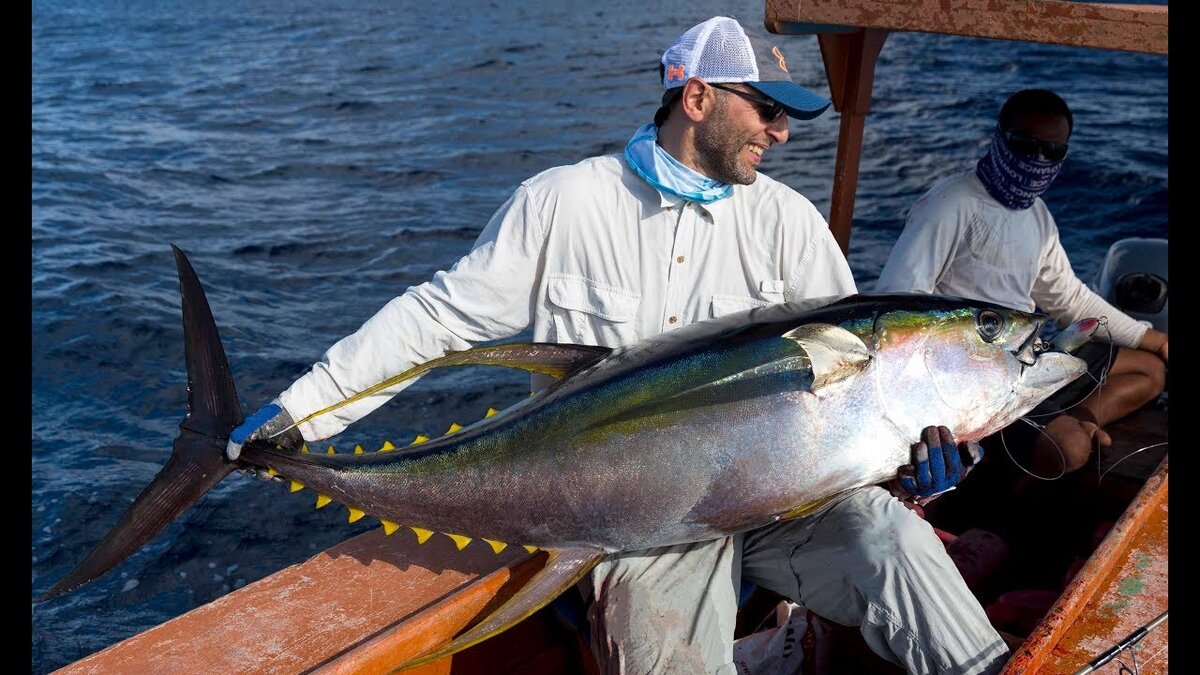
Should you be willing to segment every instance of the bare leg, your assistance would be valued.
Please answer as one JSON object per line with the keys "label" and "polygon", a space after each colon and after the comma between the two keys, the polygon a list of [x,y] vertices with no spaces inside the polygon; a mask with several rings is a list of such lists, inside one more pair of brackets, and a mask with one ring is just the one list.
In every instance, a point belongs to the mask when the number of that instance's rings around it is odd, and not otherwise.
{"label": "bare leg", "polygon": [[1049,422],[1033,447],[1035,473],[1047,477],[1053,476],[1064,470],[1068,472],[1076,470],[1086,465],[1094,447],[1106,447],[1112,443],[1110,436],[1103,430],[1104,426],[1135,411],[1159,396],[1165,387],[1166,377],[1166,364],[1154,354],[1143,350],[1119,348],[1105,381],[1099,388],[1078,404]]}

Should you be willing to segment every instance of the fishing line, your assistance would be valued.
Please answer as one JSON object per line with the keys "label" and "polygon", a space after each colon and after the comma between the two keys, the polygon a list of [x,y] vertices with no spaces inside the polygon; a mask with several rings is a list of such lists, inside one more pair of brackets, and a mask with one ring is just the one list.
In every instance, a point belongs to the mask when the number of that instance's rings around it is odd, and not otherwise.
{"label": "fishing line", "polygon": [[[1053,444],[1059,455],[1062,468],[1057,476],[1051,477],[1040,476],[1027,469],[1017,461],[1009,450],[1002,430],[1001,440],[1006,452],[1015,465],[1025,473],[1040,480],[1058,480],[1066,474],[1066,458],[1062,448],[1044,430],[1046,425],[1038,423],[1030,418],[1058,417],[1095,395],[1099,397],[1108,379],[1108,374],[1115,359],[1116,346],[1113,341],[1107,318],[1103,316],[1098,319],[1099,325],[1107,334],[1109,347],[1108,356],[1098,378],[1089,371],[1084,371],[1086,375],[1095,381],[1095,386],[1077,401],[1071,405],[1058,410],[1035,414],[1029,414],[1019,419],[1034,427]],[[1102,446],[1096,445],[1098,481],[1102,480],[1104,474],[1100,472]],[[1097,431],[1103,431],[1102,427],[1097,423]],[[1122,458],[1119,462],[1141,450]]]}
{"label": "fishing line", "polygon": [[1167,649],[1169,645],[1164,645],[1157,650],[1149,656],[1144,656],[1142,660],[1143,665],[1149,664],[1161,654],[1163,654]]}
{"label": "fishing line", "polygon": [[1052,481],[1062,478],[1066,473],[1066,458],[1060,447],[1043,430],[1045,427],[1032,420],[1023,417],[1018,420],[1025,423],[1042,432],[1054,444],[1060,455],[1061,467],[1060,472],[1057,476],[1051,477],[1046,477],[1038,475],[1027,469],[1015,458],[1009,449],[1004,434],[1004,429],[1000,433],[1000,439],[1003,447],[1006,453],[1015,466],[1028,475],[1039,480]]}
{"label": "fishing line", "polygon": [[1108,327],[1107,317],[1099,317],[1099,326],[1104,328],[1108,336],[1109,351],[1108,358],[1098,378],[1089,371],[1085,371],[1084,375],[1092,379],[1097,384],[1078,401],[1071,405],[1056,411],[1028,415],[1025,417],[1047,417],[1059,415],[1079,405],[1085,400],[1102,390],[1108,379],[1108,374],[1115,359],[1114,354],[1116,347],[1112,340],[1111,331]]}
{"label": "fishing line", "polygon": [[1144,447],[1129,453],[1111,465],[1100,474],[1099,480],[1102,480],[1105,475],[1117,465],[1132,456],[1143,451],[1159,447],[1168,445],[1168,442],[1164,441],[1164,442],[1157,443]]}
{"label": "fishing line", "polygon": [[[1121,666],[1119,670],[1120,674],[1138,675],[1136,654],[1132,648],[1158,625],[1167,620],[1168,612],[1164,611],[1157,617],[1128,635],[1116,645],[1106,650],[1083,666],[1075,671],[1073,675],[1087,675],[1096,671],[1102,666],[1115,659]],[[1132,671],[1118,656],[1124,651],[1128,651],[1133,665]]]}

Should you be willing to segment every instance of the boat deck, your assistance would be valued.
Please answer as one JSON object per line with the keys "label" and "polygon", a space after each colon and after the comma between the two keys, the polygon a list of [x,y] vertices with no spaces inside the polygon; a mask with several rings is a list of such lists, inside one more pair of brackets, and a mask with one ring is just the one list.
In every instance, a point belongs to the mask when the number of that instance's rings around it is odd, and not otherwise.
{"label": "boat deck", "polygon": [[[1166,441],[1166,412],[1150,409],[1111,428],[1115,442],[1102,466],[1113,467],[1104,480],[1114,475],[1137,481],[1157,462],[1156,467],[1137,493],[1135,498],[1020,649],[1016,651],[1003,674],[1034,673],[1073,673],[1168,609],[1168,464],[1165,447],[1129,454],[1145,446]],[[1117,674],[1123,661],[1132,672],[1149,675],[1168,672],[1167,625],[1162,625],[1095,672]]]}
{"label": "boat deck", "polygon": [[[545,553],[528,554],[520,547],[509,547],[498,556],[483,542],[473,542],[460,552],[448,537],[436,535],[422,546],[406,528],[389,537],[380,530],[372,530],[54,672],[63,675],[110,673],[179,673],[223,675],[235,673],[389,673],[397,664],[444,642],[523,585],[545,563]],[[572,669],[566,664],[579,662],[577,638],[544,610],[494,640],[489,640],[459,654],[407,671],[416,675],[438,675],[461,672],[561,673]],[[504,649],[512,641],[520,642],[520,649]]]}
{"label": "boat deck", "polygon": [[[1167,609],[1167,545],[1168,531],[1165,464],[1160,495],[1156,495],[1147,518],[1130,536],[1128,546],[1097,584],[1097,592],[1086,604],[1049,651],[1040,670],[1048,673],[1071,672],[1114,645]],[[1133,654],[1117,654],[1132,669],[1136,659],[1137,673],[1151,675],[1167,672],[1167,629],[1163,626],[1152,631],[1132,648]],[[1115,660],[1097,671],[1117,673],[1119,665]],[[1030,637],[1035,647],[1042,634],[1036,634]],[[1045,636],[1048,640],[1052,633],[1046,630]]]}

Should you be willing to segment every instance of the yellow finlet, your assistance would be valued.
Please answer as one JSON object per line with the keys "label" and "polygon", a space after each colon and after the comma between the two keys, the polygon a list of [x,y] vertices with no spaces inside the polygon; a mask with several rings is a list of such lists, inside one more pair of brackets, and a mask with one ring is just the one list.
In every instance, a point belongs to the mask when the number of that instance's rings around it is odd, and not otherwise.
{"label": "yellow finlet", "polygon": [[536,546],[526,545],[522,546],[527,552],[532,553],[536,552],[538,550]]}
{"label": "yellow finlet", "polygon": [[456,546],[458,550],[462,550],[472,540],[469,538],[461,535],[446,533],[445,534],[454,541]]}
{"label": "yellow finlet", "polygon": [[326,451],[327,456],[328,455],[332,455],[336,454],[336,452],[334,447],[331,443],[331,445],[329,445]]}
{"label": "yellow finlet", "polygon": [[433,533],[432,531],[416,527],[410,526],[410,528],[416,534],[419,544],[423,544],[431,537]]}
{"label": "yellow finlet", "polygon": [[423,443],[429,440],[429,437],[423,434],[418,434],[415,438],[409,445],[413,445]]}
{"label": "yellow finlet", "polygon": [[362,518],[365,514],[364,512],[358,509],[351,507],[347,507],[349,512],[348,522],[352,523]]}
{"label": "yellow finlet", "polygon": [[489,407],[485,415],[485,417],[490,417],[498,413],[499,411],[498,409],[491,407]]}
{"label": "yellow finlet", "polygon": [[316,503],[316,508],[320,509],[332,502],[331,498],[325,495],[319,494],[318,493]]}
{"label": "yellow finlet", "polygon": [[309,454],[309,450],[307,444],[302,444],[301,448],[300,449],[300,453],[305,454]]}
{"label": "yellow finlet", "polygon": [[304,487],[302,483],[298,482],[299,481],[292,480],[290,484],[290,492],[295,492],[300,490]]}
{"label": "yellow finlet", "polygon": [[362,448],[361,444],[356,444],[354,451],[354,454],[364,454],[365,450]]}
{"label": "yellow finlet", "polygon": [[276,476],[279,474],[278,473],[275,469],[268,467],[267,471],[267,475],[272,476]]}
{"label": "yellow finlet", "polygon": [[499,554],[507,545],[506,543],[492,540],[482,539],[488,544],[489,544],[495,553]]}
{"label": "yellow finlet", "polygon": [[386,452],[394,450],[396,447],[389,441],[385,441],[383,445],[380,448],[378,452]]}
{"label": "yellow finlet", "polygon": [[390,521],[380,519],[380,521],[383,528],[385,532],[385,536],[389,536],[393,534],[399,527],[399,525]]}
{"label": "yellow finlet", "polygon": [[445,434],[446,435],[451,434],[463,428],[463,427],[456,422],[453,422]]}

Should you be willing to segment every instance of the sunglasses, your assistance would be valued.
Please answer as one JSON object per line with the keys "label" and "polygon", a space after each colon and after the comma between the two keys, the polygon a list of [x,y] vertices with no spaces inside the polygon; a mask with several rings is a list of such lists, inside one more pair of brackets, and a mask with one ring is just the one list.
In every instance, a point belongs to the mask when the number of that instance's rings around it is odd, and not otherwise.
{"label": "sunglasses", "polygon": [[1059,143],[1042,140],[1017,131],[1003,131],[1004,137],[1007,147],[1016,154],[1025,156],[1040,155],[1047,160],[1056,162],[1062,160],[1068,152],[1068,143]]}
{"label": "sunglasses", "polygon": [[773,123],[785,115],[786,109],[782,104],[772,99],[755,95],[718,83],[707,82],[709,86],[732,93],[752,103],[762,119],[766,123]]}

